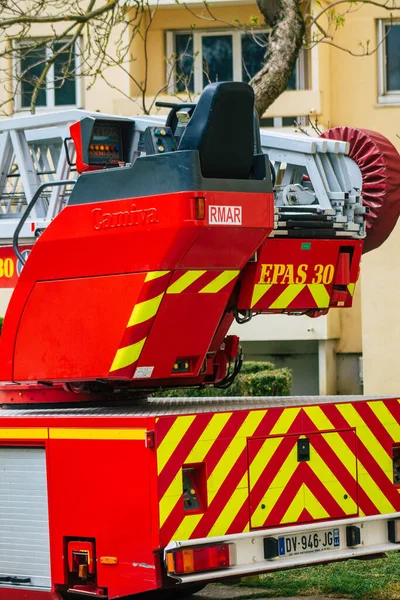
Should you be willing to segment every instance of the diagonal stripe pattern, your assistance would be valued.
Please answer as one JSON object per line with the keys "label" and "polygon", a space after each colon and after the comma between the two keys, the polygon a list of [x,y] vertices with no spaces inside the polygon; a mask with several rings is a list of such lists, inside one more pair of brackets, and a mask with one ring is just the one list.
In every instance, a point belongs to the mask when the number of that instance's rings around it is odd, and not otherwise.
{"label": "diagonal stripe pattern", "polygon": [[156,271],[147,273],[144,283],[137,302],[133,308],[127,324],[126,329],[120,347],[116,353],[110,369],[110,373],[131,377],[135,365],[139,359],[144,346],[153,321],[157,313],[169,281],[170,271]]}
{"label": "diagonal stripe pattern", "polygon": [[[181,540],[240,533],[254,529],[293,523],[394,512],[400,509],[400,490],[393,484],[393,444],[400,444],[400,404],[394,399],[321,404],[301,407],[278,407],[265,410],[235,410],[231,412],[201,414],[169,417],[168,430],[157,450],[159,475],[161,540],[164,545],[172,540]],[[182,495],[182,465],[204,464],[206,496],[203,500],[203,511],[184,511]],[[305,436],[310,440],[310,460],[298,462],[297,441]]]}
{"label": "diagonal stripe pattern", "polygon": [[[308,290],[308,295],[307,300],[303,298],[304,302],[304,308],[328,308],[330,303],[330,295],[328,291],[328,286],[321,284],[255,284],[253,291],[250,308],[258,308],[276,310],[281,310],[288,309],[293,301],[300,297],[304,290]],[[262,306],[256,305],[264,298]],[[314,303],[313,307],[310,303],[312,298]]]}
{"label": "diagonal stripe pattern", "polygon": [[193,291],[193,284],[200,281],[200,289],[195,289],[193,293],[206,294],[215,294],[221,291],[230,290],[229,285],[233,283],[239,274],[239,270],[210,271],[200,270],[189,270],[185,271],[178,271],[174,274],[170,271],[155,271],[147,273],[142,290],[129,318],[121,344],[117,350],[110,369],[110,373],[124,377],[132,377],[134,368],[140,357],[154,320],[160,307],[165,294],[179,294]]}

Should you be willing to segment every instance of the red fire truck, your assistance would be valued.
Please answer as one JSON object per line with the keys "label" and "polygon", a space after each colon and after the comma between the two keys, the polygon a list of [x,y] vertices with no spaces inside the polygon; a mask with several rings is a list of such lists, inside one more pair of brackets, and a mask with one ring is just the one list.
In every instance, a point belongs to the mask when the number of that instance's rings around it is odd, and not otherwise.
{"label": "red fire truck", "polygon": [[233,321],[244,323],[262,313],[322,315],[332,308],[351,307],[362,252],[376,248],[389,234],[399,214],[399,155],[391,144],[377,133],[347,128],[332,129],[320,138],[260,134],[251,87],[240,83],[219,83],[208,86],[196,104],[172,105],[168,119],[126,119],[86,113],[20,118],[2,122],[0,153],[2,170],[1,279],[8,305],[0,343],[0,600],[48,600],[80,595],[113,599],[151,591],[156,597],[184,597],[212,581],[298,566],[374,555],[400,548],[400,410],[398,398],[324,397],[168,399],[152,397],[153,392],[170,388],[229,385],[241,369],[242,355],[238,338],[228,334]]}

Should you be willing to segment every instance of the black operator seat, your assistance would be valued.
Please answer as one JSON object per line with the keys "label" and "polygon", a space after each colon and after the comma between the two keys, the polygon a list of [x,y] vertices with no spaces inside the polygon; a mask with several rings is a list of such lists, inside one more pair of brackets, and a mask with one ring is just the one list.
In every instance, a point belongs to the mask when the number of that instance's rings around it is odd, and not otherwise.
{"label": "black operator seat", "polygon": [[[172,128],[165,126],[149,126],[145,132],[146,155],[138,157],[131,165],[120,168],[105,169],[84,173],[79,177],[69,198],[69,205],[137,198],[201,190],[273,194],[268,157],[262,153],[259,131],[258,119],[254,117],[254,95],[251,86],[238,82],[221,82],[211,84],[205,88],[181,137],[178,149]],[[178,105],[176,111],[183,107]]]}
{"label": "black operator seat", "polygon": [[250,179],[254,152],[254,93],[252,87],[247,84],[239,82],[219,82],[208,85],[204,90],[189,122],[181,138],[178,150],[195,150],[199,152],[202,176],[206,178],[231,179]]}

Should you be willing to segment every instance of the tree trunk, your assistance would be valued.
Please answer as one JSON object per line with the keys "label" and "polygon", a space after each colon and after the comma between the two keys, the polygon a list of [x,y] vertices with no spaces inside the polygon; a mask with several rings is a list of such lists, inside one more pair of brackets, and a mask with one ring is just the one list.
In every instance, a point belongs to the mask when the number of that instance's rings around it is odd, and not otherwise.
{"label": "tree trunk", "polygon": [[267,48],[264,67],[253,77],[250,83],[254,89],[255,97],[255,106],[260,117],[265,111],[286,89],[302,46],[305,33],[305,22],[300,7],[300,0],[257,0],[258,7],[263,15],[266,23],[272,27]]}

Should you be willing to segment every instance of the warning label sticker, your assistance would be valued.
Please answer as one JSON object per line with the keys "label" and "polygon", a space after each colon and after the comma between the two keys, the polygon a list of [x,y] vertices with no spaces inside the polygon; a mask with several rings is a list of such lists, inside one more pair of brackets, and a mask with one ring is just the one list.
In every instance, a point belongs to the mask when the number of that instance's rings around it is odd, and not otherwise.
{"label": "warning label sticker", "polygon": [[137,368],[133,376],[133,378],[150,378],[152,375],[154,368],[154,366],[143,366]]}

